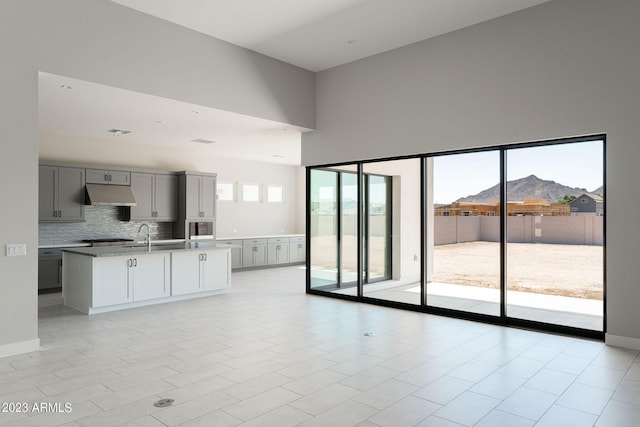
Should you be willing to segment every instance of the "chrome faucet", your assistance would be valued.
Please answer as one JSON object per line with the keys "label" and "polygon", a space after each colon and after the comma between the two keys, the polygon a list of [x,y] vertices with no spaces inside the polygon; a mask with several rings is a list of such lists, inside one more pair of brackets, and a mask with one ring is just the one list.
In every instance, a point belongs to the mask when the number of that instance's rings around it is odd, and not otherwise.
{"label": "chrome faucet", "polygon": [[139,234],[143,227],[146,227],[147,229],[147,237],[146,242],[148,249],[149,253],[151,250],[151,241],[150,228],[148,224],[144,223],[142,224],[141,224],[138,230],[138,232]]}

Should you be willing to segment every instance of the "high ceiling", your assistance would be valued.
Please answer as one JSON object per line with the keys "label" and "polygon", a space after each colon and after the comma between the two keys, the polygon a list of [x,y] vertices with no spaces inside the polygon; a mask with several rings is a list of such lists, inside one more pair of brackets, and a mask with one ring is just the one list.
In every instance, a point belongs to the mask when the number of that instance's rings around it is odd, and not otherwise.
{"label": "high ceiling", "polygon": [[[231,0],[110,0],[125,6],[313,71],[319,71],[452,31],[542,3],[549,0]],[[96,141],[111,138],[126,138],[128,143],[177,147],[194,146],[199,138],[217,142],[206,145],[207,153],[216,156],[293,165],[300,165],[301,133],[308,130],[270,121],[45,73],[39,73],[39,121],[41,135],[69,136],[76,140],[89,139]],[[106,132],[111,129],[129,130],[130,134],[119,136]]]}
{"label": "high ceiling", "polygon": [[469,26],[542,3],[549,0],[295,0],[110,0],[131,8],[304,68],[313,71],[319,71]]}
{"label": "high ceiling", "polygon": [[[108,141],[118,138],[130,144],[141,144],[148,147],[161,146],[179,149],[195,150],[204,149],[210,156],[232,158],[272,163],[295,165],[300,165],[301,134],[305,129],[273,121],[215,109],[47,73],[39,72],[39,130],[43,136],[67,136],[75,140]],[[111,130],[129,131],[132,133],[108,132]],[[202,138],[205,142],[194,142]]]}

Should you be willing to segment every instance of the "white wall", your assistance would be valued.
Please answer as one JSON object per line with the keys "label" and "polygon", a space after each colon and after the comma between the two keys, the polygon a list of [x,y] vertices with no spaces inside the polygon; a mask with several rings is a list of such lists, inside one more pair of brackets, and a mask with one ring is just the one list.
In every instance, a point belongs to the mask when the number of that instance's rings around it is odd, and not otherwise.
{"label": "white wall", "polygon": [[[3,0],[0,4],[0,77],[3,83],[0,92],[0,192],[4,207],[0,227],[0,290],[0,355],[37,349],[37,175],[38,154],[37,111],[37,71],[43,71],[178,100],[309,128],[315,127],[314,94],[314,74],[304,70],[140,13],[105,0]],[[27,257],[4,257],[6,243],[27,243]]]}
{"label": "white wall", "polygon": [[640,153],[640,122],[637,118],[640,110],[640,55],[638,51],[640,44],[640,2],[623,0],[594,1],[574,0],[556,0],[465,29],[319,73],[316,78],[317,131],[303,135],[303,164],[308,165],[405,155],[606,132],[607,238],[607,325],[610,336],[623,338],[613,341],[640,348],[640,312],[637,308],[640,298],[638,251],[640,247],[640,230],[635,225],[637,202],[640,198],[640,169],[636,166]]}

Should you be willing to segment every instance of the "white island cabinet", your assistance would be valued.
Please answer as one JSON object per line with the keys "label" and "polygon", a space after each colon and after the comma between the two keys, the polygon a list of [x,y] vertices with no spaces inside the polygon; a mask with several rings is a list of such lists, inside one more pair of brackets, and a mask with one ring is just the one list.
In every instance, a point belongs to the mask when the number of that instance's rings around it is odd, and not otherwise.
{"label": "white island cabinet", "polygon": [[169,254],[146,254],[141,256],[129,257],[108,257],[98,258],[93,262],[94,274],[94,284],[93,307],[100,307],[137,301],[142,301],[169,296],[169,283],[170,261]]}
{"label": "white island cabinet", "polygon": [[200,292],[226,289],[230,286],[231,268],[231,257],[230,250],[222,251],[218,250],[176,252],[172,253],[172,295],[182,295]]}
{"label": "white island cabinet", "polygon": [[229,287],[231,283],[231,254],[229,249],[178,250],[174,251],[162,250],[124,254],[105,254],[90,248],[67,250],[63,252],[63,292],[64,304],[87,314],[91,314],[203,296],[213,295]]}

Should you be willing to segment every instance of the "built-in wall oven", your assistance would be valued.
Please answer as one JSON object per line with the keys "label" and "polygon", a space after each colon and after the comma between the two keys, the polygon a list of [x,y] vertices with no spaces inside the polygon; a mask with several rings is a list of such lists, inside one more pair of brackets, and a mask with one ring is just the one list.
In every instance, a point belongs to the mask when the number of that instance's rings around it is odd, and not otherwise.
{"label": "built-in wall oven", "polygon": [[214,240],[214,222],[190,222],[188,227],[189,233],[188,239],[192,240]]}

